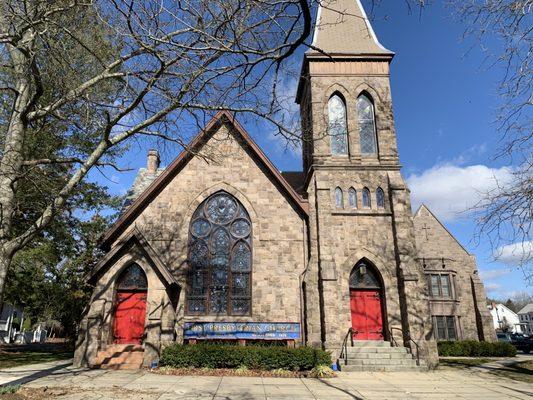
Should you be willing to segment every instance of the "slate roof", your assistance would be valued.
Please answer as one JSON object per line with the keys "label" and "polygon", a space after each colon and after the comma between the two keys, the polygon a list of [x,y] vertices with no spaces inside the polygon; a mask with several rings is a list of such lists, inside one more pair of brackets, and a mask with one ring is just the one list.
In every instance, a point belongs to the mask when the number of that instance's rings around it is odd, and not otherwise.
{"label": "slate roof", "polygon": [[[388,55],[392,56],[394,53],[384,47],[378,40],[362,5],[360,0],[325,0],[320,2],[317,17],[312,45],[329,54],[362,55]],[[306,54],[319,54],[317,50],[309,49]]]}
{"label": "slate roof", "polygon": [[533,311],[533,303],[530,303],[523,307],[517,314],[521,314],[532,313]]}

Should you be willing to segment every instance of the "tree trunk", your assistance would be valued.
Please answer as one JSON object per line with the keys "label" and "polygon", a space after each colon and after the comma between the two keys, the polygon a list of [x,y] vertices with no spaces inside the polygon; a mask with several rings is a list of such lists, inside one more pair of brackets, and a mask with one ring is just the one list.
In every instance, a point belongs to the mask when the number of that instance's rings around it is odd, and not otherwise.
{"label": "tree trunk", "polygon": [[8,250],[3,246],[0,246],[0,312],[3,304],[3,298],[5,286],[7,278],[7,274],[9,270],[13,257],[12,252]]}
{"label": "tree trunk", "polygon": [[29,112],[36,95],[31,72],[31,62],[30,57],[33,38],[29,33],[22,39],[24,52],[10,44],[6,45],[13,66],[16,94],[14,100],[9,123],[5,137],[4,147],[0,164],[0,304],[2,301],[7,273],[16,250],[13,245],[9,243],[13,238],[13,219],[16,206],[16,191],[17,181],[22,172],[24,158],[23,151],[24,141],[27,129],[26,115]]}

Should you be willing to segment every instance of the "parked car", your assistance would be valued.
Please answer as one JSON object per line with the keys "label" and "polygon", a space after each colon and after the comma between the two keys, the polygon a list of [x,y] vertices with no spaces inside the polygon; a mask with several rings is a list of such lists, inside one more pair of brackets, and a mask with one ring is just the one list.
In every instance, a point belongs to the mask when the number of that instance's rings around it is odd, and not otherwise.
{"label": "parked car", "polygon": [[501,332],[497,332],[497,339],[498,341],[510,343],[511,341],[511,336],[509,333]]}
{"label": "parked car", "polygon": [[527,336],[522,334],[511,334],[510,337],[511,341],[509,342],[518,350],[520,350],[527,354],[532,350],[533,350],[533,338]]}

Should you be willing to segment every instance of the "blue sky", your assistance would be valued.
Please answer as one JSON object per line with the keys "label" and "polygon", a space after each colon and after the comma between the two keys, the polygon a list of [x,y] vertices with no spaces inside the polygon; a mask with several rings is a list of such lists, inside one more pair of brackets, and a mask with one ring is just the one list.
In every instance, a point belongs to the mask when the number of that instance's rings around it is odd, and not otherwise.
{"label": "blue sky", "polygon": [[[403,1],[388,1],[375,11],[373,26],[382,44],[396,53],[391,72],[393,102],[400,155],[404,174],[413,192],[413,208],[423,201],[430,207],[464,246],[477,257],[479,268],[489,295],[498,298],[505,298],[519,291],[532,291],[531,287],[526,287],[521,270],[516,267],[512,253],[504,257],[507,263],[494,262],[490,246],[486,238],[475,244],[473,235],[475,226],[471,216],[458,212],[476,203],[479,191],[489,188],[493,176],[505,181],[510,171],[504,160],[493,160],[499,137],[493,123],[498,108],[497,83],[501,76],[497,68],[490,69],[485,61],[486,55],[475,42],[461,40],[465,28],[452,20],[449,11],[441,4],[434,4],[421,13],[409,14]],[[285,149],[284,144],[268,133],[266,129],[253,126],[245,126],[280,170],[301,170],[301,160],[297,151]],[[137,169],[144,166],[149,143],[142,141],[134,145],[123,161],[131,168]],[[133,171],[122,174],[113,173],[106,183],[114,193],[123,194],[132,183],[135,175]],[[177,154],[175,147],[169,145],[163,152],[163,165],[168,165]],[[293,57],[295,68],[299,68],[302,51]],[[296,88],[295,82],[288,82],[288,88]],[[488,44],[496,48],[497,42]]]}

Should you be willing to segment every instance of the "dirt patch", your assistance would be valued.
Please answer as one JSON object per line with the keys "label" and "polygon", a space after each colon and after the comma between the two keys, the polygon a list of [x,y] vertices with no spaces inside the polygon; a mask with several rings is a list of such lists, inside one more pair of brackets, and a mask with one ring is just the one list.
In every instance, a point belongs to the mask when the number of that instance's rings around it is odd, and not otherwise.
{"label": "dirt patch", "polygon": [[138,400],[154,400],[161,396],[161,393],[151,393],[137,390],[133,391],[120,388],[106,388],[104,393],[99,390],[93,390],[85,388],[26,388],[24,387],[15,393],[0,395],[0,400],[41,400],[60,399],[68,396],[69,399],[77,398],[76,395],[79,395],[79,399],[95,399],[108,398],[116,400],[129,400],[134,398]]}

